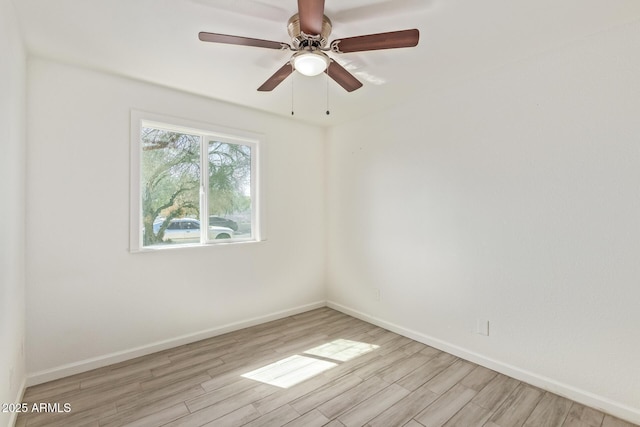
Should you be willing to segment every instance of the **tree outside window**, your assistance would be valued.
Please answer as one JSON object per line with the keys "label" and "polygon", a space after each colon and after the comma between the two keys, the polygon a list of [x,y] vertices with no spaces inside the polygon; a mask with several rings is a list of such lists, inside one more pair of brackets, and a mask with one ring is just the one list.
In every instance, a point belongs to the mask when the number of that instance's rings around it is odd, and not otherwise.
{"label": "tree outside window", "polygon": [[162,126],[154,126],[142,124],[140,131],[140,199],[142,246],[147,247],[198,243],[203,244],[230,241],[253,239],[253,202],[252,197],[254,193],[252,172],[254,144],[219,137],[207,132],[185,132]]}

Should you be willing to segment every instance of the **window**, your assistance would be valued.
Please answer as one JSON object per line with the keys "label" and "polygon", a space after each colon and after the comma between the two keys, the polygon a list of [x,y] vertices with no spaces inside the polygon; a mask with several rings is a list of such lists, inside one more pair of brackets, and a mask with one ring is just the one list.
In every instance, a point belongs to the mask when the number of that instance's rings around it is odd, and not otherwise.
{"label": "window", "polygon": [[260,141],[257,136],[238,131],[231,131],[210,125],[132,111],[132,133],[131,250],[139,250],[259,240],[258,160]]}

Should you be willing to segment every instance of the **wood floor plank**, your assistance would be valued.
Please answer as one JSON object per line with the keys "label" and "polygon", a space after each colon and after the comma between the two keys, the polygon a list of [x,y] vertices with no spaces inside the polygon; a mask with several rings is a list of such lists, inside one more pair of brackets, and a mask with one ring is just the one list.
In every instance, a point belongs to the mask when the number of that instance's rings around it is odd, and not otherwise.
{"label": "wood floor plank", "polygon": [[215,404],[206,407],[176,420],[165,425],[168,427],[198,427],[216,420],[239,409],[276,391],[276,387],[265,385],[261,385],[247,390]]}
{"label": "wood floor plank", "polygon": [[[404,342],[399,335],[389,332],[365,342],[368,344],[378,345],[379,347],[374,350],[340,365],[335,368],[328,371],[322,375],[331,376],[335,378],[352,373],[357,370],[370,365],[375,361],[386,356],[390,353],[397,351],[397,345]],[[406,357],[399,353],[398,351],[398,357]]]}
{"label": "wood floor plank", "polygon": [[503,427],[507,427],[516,425],[520,426],[525,422],[542,397],[542,391],[531,386],[521,383],[509,396],[491,418],[490,421],[496,425]]}
{"label": "wood floor plank", "polygon": [[472,401],[475,404],[491,411],[495,411],[507,398],[516,388],[520,383],[519,381],[501,374],[497,374],[478,394]]}
{"label": "wood floor plank", "polygon": [[236,347],[239,343],[237,339],[231,334],[225,334],[198,341],[181,346],[165,350],[156,354],[167,357],[172,360],[177,360],[189,356],[194,351],[205,351],[215,355],[223,351],[230,352],[235,351]]}
{"label": "wood floor plank", "polygon": [[156,353],[151,355],[143,356],[111,365],[109,371],[111,373],[116,374],[120,372],[127,372],[132,373],[140,371],[147,371],[157,367],[163,366],[171,362],[169,356],[165,354],[160,354]]}
{"label": "wood floor plank", "polygon": [[451,388],[431,404],[413,418],[425,427],[439,427],[443,425],[470,401],[477,393],[475,390],[457,384]]}
{"label": "wood floor plank", "polygon": [[99,420],[117,413],[115,406],[111,403],[97,406],[81,411],[74,411],[72,408],[72,412],[67,414],[49,414],[45,413],[37,414],[31,414],[26,424],[30,427],[38,427],[42,426],[51,427],[84,426],[89,426],[97,424]]}
{"label": "wood floor plank", "polygon": [[386,355],[399,349],[413,341],[408,338],[394,333],[389,331],[388,334],[382,335],[379,339],[375,339],[373,343],[381,346],[377,351],[378,356]]}
{"label": "wood floor plank", "polygon": [[[201,427],[265,426],[312,427],[317,426],[338,427],[365,425],[372,427],[478,426],[491,427],[521,426],[604,427],[627,427],[631,424],[552,394],[379,327],[325,307],[191,343],[29,388],[25,392],[24,402],[70,403],[73,409],[68,413],[20,413],[16,425],[20,427],[120,427],[124,426]],[[267,371],[273,377],[300,378],[308,366],[313,366],[309,358],[336,364],[332,368],[288,387],[276,387],[242,375],[285,360]],[[367,352],[346,360],[342,356],[350,351],[340,347],[347,340],[368,344]],[[297,355],[306,359],[290,358]]]}
{"label": "wood floor plank", "polygon": [[247,349],[243,352],[239,353],[233,352],[228,353],[219,357],[225,364],[208,370],[206,371],[211,374],[226,365],[234,365],[251,363],[264,357],[266,358],[275,356],[276,357],[282,358],[282,355],[277,353],[275,349],[287,342],[284,339],[273,343],[269,346],[253,347]]}
{"label": "wood floor plank", "polygon": [[260,414],[265,414],[283,405],[291,403],[291,402],[317,390],[335,380],[335,378],[322,374],[301,383],[295,385],[291,388],[274,393],[262,399],[257,401],[253,404]]}
{"label": "wood floor plank", "polygon": [[440,396],[423,386],[412,392],[405,397],[386,409],[367,423],[371,427],[378,427],[401,426],[408,422]]}
{"label": "wood floor plank", "polygon": [[331,421],[326,417],[318,410],[312,410],[306,414],[299,417],[291,421],[284,426],[287,427],[317,427],[324,426]]}
{"label": "wood floor plank", "polygon": [[387,330],[383,330],[383,333],[372,334],[373,340],[371,343],[379,345],[381,347],[377,352],[385,354],[398,348],[407,343],[407,338]]}
{"label": "wood floor plank", "polygon": [[213,367],[218,366],[224,363],[220,358],[212,358],[210,354],[203,354],[197,356],[170,362],[169,364],[150,369],[153,376],[157,378],[172,374],[176,372],[188,369],[192,369],[196,366],[200,367],[202,372]]}
{"label": "wood floor plank", "polygon": [[242,378],[239,378],[238,381],[222,387],[213,391],[201,394],[199,396],[186,400],[186,404],[190,411],[193,412],[197,411],[203,408],[217,403],[256,386],[255,381]]}
{"label": "wood floor plank", "polygon": [[140,383],[143,388],[148,390],[152,390],[179,382],[186,381],[190,378],[207,374],[211,366],[219,366],[220,364],[217,359],[213,361],[200,363],[193,366],[187,367],[169,372],[165,372],[160,376],[155,376],[152,378],[142,380]]}
{"label": "wood floor plank", "polygon": [[458,360],[427,382],[427,388],[437,394],[441,394],[447,391],[470,373],[476,366],[475,364],[462,360]]}
{"label": "wood floor plank", "polygon": [[[143,405],[137,405],[126,410],[118,409],[117,413],[111,416],[101,417],[100,420],[101,427],[119,427],[144,417],[149,416],[166,408],[180,404],[184,405],[185,400],[195,397],[203,393],[203,390],[198,386],[192,386],[191,388],[167,395],[161,398],[158,398]],[[185,413],[179,416],[187,415]]]}
{"label": "wood floor plank", "polygon": [[473,371],[472,371],[460,381],[460,384],[477,391],[481,391],[497,374],[497,372],[481,366],[476,366]]}
{"label": "wood floor plank", "polygon": [[604,414],[596,410],[574,402],[572,405],[563,425],[563,427],[599,427],[602,425]]}
{"label": "wood floor plank", "polygon": [[118,411],[123,412],[133,408],[146,405],[152,403],[165,397],[181,393],[188,390],[200,390],[200,394],[204,394],[205,390],[201,388],[201,383],[210,379],[208,375],[204,374],[200,374],[183,380],[161,386],[154,389],[146,389],[144,382],[140,384],[144,392],[136,395],[118,399],[115,402]]}
{"label": "wood floor plank", "polygon": [[602,427],[634,427],[634,425],[630,423],[607,414],[605,414],[603,420]]}
{"label": "wood floor plank", "polygon": [[409,356],[401,350],[399,349],[392,352],[374,359],[371,362],[361,366],[353,371],[353,374],[358,376],[364,380],[377,374],[393,365],[399,361],[408,358]]}
{"label": "wood floor plank", "polygon": [[189,412],[183,402],[158,411],[131,422],[122,425],[128,427],[156,427],[167,423],[188,414]]}
{"label": "wood floor plank", "polygon": [[242,426],[249,422],[251,422],[262,415],[255,409],[253,405],[249,404],[231,412],[226,415],[208,423],[204,424],[204,427],[222,427],[220,426],[231,427]]}
{"label": "wood floor plank", "polygon": [[325,307],[320,307],[320,308],[292,315],[291,318],[298,320],[302,320],[312,318],[315,320],[318,320],[323,318],[332,316],[334,312],[331,308]]}
{"label": "wood floor plank", "polygon": [[109,384],[113,385],[118,384],[126,384],[132,382],[140,382],[144,380],[152,378],[153,376],[150,369],[145,370],[139,370],[132,372],[125,370],[111,371],[101,376],[80,381],[80,389],[84,390],[105,384]]}
{"label": "wood floor plank", "polygon": [[420,351],[420,353],[431,358],[432,358],[442,353],[441,351],[433,347],[429,346],[425,346],[425,348]]}
{"label": "wood floor plank", "polygon": [[424,344],[414,341],[412,341],[401,347],[401,350],[409,355],[413,355],[413,354],[421,352],[429,347]]}
{"label": "wood floor plank", "polygon": [[572,404],[573,403],[569,400],[554,394],[546,392],[536,406],[528,418],[523,427],[561,427],[563,424]]}
{"label": "wood floor plank", "polygon": [[290,354],[302,353],[307,350],[330,341],[326,334],[314,334],[309,336],[303,336],[293,341],[277,346],[274,351],[283,355],[282,357],[285,357]]}
{"label": "wood floor plank", "polygon": [[23,402],[40,402],[56,396],[62,395],[69,392],[80,390],[80,380],[75,381],[56,381],[27,388],[24,395]]}
{"label": "wood floor plank", "polygon": [[282,355],[270,351],[260,353],[256,355],[255,359],[249,359],[243,358],[238,360],[232,361],[206,371],[208,375],[212,377],[211,380],[206,381],[201,384],[206,391],[214,391],[220,388],[235,382],[244,374],[263,367],[282,359]]}
{"label": "wood floor plank", "polygon": [[244,425],[247,427],[282,426],[295,419],[301,416],[289,405],[285,405],[260,417]]}
{"label": "wood floor plank", "polygon": [[376,376],[370,378],[319,406],[317,409],[323,414],[330,419],[336,418],[343,413],[389,386],[390,384]]}
{"label": "wood floor plank", "polygon": [[326,330],[325,332],[331,340],[334,339],[343,339],[356,335],[363,334],[372,329],[371,325],[361,321],[357,323],[353,324],[348,321],[340,325],[337,325],[335,328]]}
{"label": "wood floor plank", "polygon": [[417,389],[424,384],[437,375],[453,363],[459,359],[447,353],[440,353],[433,357],[428,362],[421,366],[412,373],[399,380],[398,384],[404,388],[412,391]]}
{"label": "wood floor plank", "polygon": [[310,393],[292,402],[291,405],[295,410],[301,414],[304,414],[309,411],[318,407],[326,402],[360,384],[363,380],[359,377],[353,374],[349,374],[336,380],[312,393]]}
{"label": "wood floor plank", "polygon": [[472,403],[468,403],[443,425],[446,427],[458,427],[481,426],[488,420],[492,413],[488,410]]}
{"label": "wood floor plank", "polygon": [[385,408],[393,405],[411,392],[396,384],[392,384],[354,407],[342,415],[338,417],[338,420],[348,427],[362,426],[382,412]]}
{"label": "wood floor plank", "polygon": [[96,387],[89,393],[81,390],[74,394],[66,394],[61,402],[69,403],[73,412],[80,412],[94,408],[98,408],[106,405],[110,406],[120,399],[125,398],[131,398],[136,395],[141,391],[141,387],[139,383],[136,382],[123,385],[117,385],[114,387],[110,384],[105,384],[100,387]]}
{"label": "wood floor plank", "polygon": [[207,345],[186,348],[179,352],[173,353],[167,357],[170,362],[176,362],[205,354],[209,355],[213,359],[221,358],[237,351],[237,343],[228,345],[217,345],[214,343],[210,343]]}
{"label": "wood floor plank", "polygon": [[391,366],[381,371],[378,375],[385,381],[389,383],[395,382],[407,375],[410,375],[417,369],[428,362],[430,358],[427,356],[417,353],[399,361]]}

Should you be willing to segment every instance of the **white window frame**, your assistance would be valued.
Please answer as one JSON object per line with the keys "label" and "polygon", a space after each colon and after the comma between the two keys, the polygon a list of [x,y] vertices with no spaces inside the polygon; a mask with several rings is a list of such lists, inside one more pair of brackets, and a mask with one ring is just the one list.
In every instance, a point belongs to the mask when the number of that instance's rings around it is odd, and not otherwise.
{"label": "white window frame", "polygon": [[[230,245],[251,242],[258,242],[266,240],[263,200],[262,196],[263,172],[262,160],[264,156],[266,142],[263,135],[207,123],[147,112],[131,110],[130,163],[130,252],[144,252],[191,247],[208,247]],[[168,245],[143,246],[142,230],[143,232],[141,197],[141,132],[144,127],[151,127],[200,136],[200,161],[201,171],[208,171],[208,146],[211,141],[251,146],[251,201],[252,205],[251,220],[251,238],[213,240],[208,239],[208,195],[208,173],[202,173],[200,185],[200,226],[201,235],[200,242]]]}

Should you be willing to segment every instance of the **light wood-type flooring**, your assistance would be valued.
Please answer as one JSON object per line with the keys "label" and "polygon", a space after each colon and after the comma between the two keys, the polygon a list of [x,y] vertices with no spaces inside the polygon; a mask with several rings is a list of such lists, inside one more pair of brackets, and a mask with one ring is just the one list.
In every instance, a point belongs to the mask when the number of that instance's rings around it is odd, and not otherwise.
{"label": "light wood-type flooring", "polygon": [[68,413],[32,412],[19,415],[16,426],[92,426],[108,427],[123,426],[273,426],[302,427],[325,426],[418,427],[422,426],[505,427],[509,426],[620,427],[633,425],[582,405],[328,308],[322,308],[29,388],[25,392],[25,403],[59,403],[63,412],[65,402],[71,406]]}

